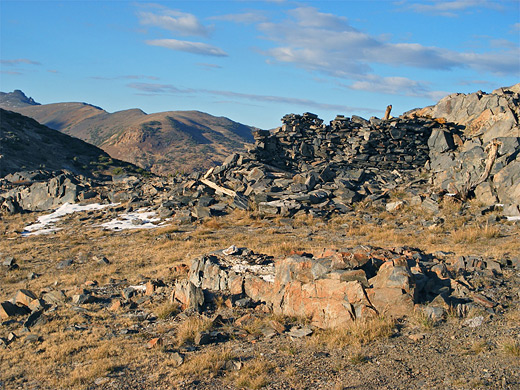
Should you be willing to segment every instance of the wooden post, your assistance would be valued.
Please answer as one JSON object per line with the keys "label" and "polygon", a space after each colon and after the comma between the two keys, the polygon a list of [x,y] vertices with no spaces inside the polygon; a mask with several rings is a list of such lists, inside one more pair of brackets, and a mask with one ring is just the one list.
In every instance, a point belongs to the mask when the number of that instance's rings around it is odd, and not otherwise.
{"label": "wooden post", "polygon": [[390,119],[390,113],[392,109],[392,105],[388,105],[386,109],[385,116],[384,114],[383,120],[387,120]]}

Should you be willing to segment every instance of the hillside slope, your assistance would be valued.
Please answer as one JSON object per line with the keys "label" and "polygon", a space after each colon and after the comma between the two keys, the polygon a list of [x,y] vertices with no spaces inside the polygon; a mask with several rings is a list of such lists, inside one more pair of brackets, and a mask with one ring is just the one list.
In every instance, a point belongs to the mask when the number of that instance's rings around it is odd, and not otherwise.
{"label": "hillside slope", "polygon": [[40,169],[51,170],[61,170],[65,169],[77,174],[93,177],[121,172],[123,169],[129,172],[136,172],[139,168],[128,163],[112,159],[106,152],[95,146],[74,137],[64,134],[40,124],[32,119],[11,111],[0,109],[1,126],[0,137],[0,178],[14,172]]}
{"label": "hillside slope", "polygon": [[151,114],[147,114],[138,109],[133,109],[110,113],[98,107],[84,103],[59,103],[42,105],[22,103],[29,99],[20,91],[0,95],[0,106],[28,116],[45,125],[98,146],[114,157],[130,162],[159,174],[168,174],[180,171],[203,170],[219,164],[231,153],[243,150],[246,143],[253,142],[252,132],[255,128],[238,123],[224,117],[217,117],[198,111],[171,111]]}

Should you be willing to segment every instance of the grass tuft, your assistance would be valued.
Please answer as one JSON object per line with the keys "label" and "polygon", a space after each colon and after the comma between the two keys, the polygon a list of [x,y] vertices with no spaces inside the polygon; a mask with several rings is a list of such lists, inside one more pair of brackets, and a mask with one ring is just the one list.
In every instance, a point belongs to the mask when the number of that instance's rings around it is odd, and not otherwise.
{"label": "grass tuft", "polygon": [[504,342],[503,342],[502,346],[505,353],[510,356],[516,357],[520,357],[520,341],[511,339]]}
{"label": "grass tuft", "polygon": [[268,374],[273,370],[274,366],[271,362],[268,362],[265,358],[261,357],[252,360],[246,363],[240,371],[234,375],[234,382],[237,387],[251,389],[259,389],[269,385],[269,378]]}
{"label": "grass tuft", "polygon": [[335,348],[341,348],[352,345],[359,346],[368,344],[376,340],[390,337],[393,333],[395,322],[392,318],[386,317],[376,317],[363,320],[354,321],[345,327],[332,329],[321,330],[316,332],[310,339],[311,344],[321,345],[325,345],[332,349]]}
{"label": "grass tuft", "polygon": [[210,329],[212,325],[211,320],[205,317],[189,317],[189,318],[180,323],[179,324],[176,329],[176,342],[178,346],[180,346],[187,342],[193,342],[197,334],[201,332],[206,331]]}
{"label": "grass tuft", "polygon": [[233,360],[235,355],[230,347],[223,347],[218,349],[204,351],[204,352],[194,354],[186,360],[184,364],[179,367],[176,372],[179,375],[192,378],[190,379],[202,378],[207,376],[214,377],[220,374],[221,370],[225,367],[226,362]]}
{"label": "grass tuft", "polygon": [[165,320],[174,316],[180,312],[180,308],[178,304],[169,302],[164,302],[164,303],[155,309],[155,313],[159,319]]}

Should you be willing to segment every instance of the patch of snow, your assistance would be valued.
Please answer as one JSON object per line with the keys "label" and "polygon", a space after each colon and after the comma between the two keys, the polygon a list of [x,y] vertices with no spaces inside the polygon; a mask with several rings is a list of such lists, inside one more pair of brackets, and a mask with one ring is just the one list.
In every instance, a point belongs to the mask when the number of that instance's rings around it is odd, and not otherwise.
{"label": "patch of snow", "polygon": [[23,238],[32,235],[37,235],[48,234],[62,229],[54,227],[54,224],[61,218],[66,215],[77,212],[93,210],[99,210],[107,207],[119,205],[119,203],[101,205],[101,204],[80,205],[76,204],[65,203],[52,213],[38,218],[37,223],[27,226],[21,234]]}
{"label": "patch of snow", "polygon": [[119,215],[119,217],[108,222],[98,225],[109,230],[143,229],[151,229],[166,225],[164,222],[159,224],[155,223],[160,221],[160,217],[156,217],[157,213],[154,211],[146,211],[146,209],[138,209],[140,210]]}
{"label": "patch of snow", "polygon": [[146,290],[146,285],[137,285],[133,286],[128,286],[131,288],[136,291],[138,291],[145,292]]}
{"label": "patch of snow", "polygon": [[274,283],[275,277],[275,269],[273,265],[264,265],[248,264],[247,262],[243,262],[240,264],[236,264],[231,267],[234,272],[238,274],[248,273],[252,273],[261,278],[267,282]]}

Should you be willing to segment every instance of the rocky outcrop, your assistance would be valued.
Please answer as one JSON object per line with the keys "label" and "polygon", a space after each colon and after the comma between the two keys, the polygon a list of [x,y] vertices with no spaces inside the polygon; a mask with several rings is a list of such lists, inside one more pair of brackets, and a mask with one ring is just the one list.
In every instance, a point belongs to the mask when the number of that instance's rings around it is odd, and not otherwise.
{"label": "rocky outcrop", "polygon": [[69,172],[58,173],[52,176],[45,172],[19,172],[19,173],[7,176],[5,180],[14,184],[14,188],[0,195],[0,207],[11,214],[17,211],[44,211],[53,209],[65,203],[75,203],[80,200],[80,193],[83,200],[88,191],[86,185],[91,184],[85,178],[77,177]]}
{"label": "rocky outcrop", "polygon": [[519,121],[520,111],[520,83],[511,87],[498,89],[489,94],[480,91],[472,94],[453,94],[444,98],[436,105],[407,113],[407,116],[425,116],[437,118],[437,120],[451,122],[449,131],[435,131],[429,141],[430,153],[430,169],[433,179],[433,184],[442,189],[454,193],[461,193],[463,197],[474,196],[485,205],[504,204],[509,214],[520,215],[520,125]]}
{"label": "rocky outcrop", "polygon": [[432,128],[441,127],[439,123],[422,119],[418,120],[411,120],[395,118],[387,121],[373,118],[369,121],[356,116],[350,117],[338,116],[327,126],[315,114],[305,113],[301,115],[290,114],[282,118],[283,126],[271,132],[259,131],[255,133],[255,147],[249,152],[258,160],[291,171],[306,171],[321,163],[332,163],[335,169],[353,168],[376,168],[390,170],[396,169],[403,170],[417,169],[423,167],[428,158],[428,150],[427,141]]}
{"label": "rocky outcrop", "polygon": [[427,191],[423,167],[429,158],[428,140],[433,130],[448,130],[444,124],[428,119],[409,119],[395,118],[385,121],[374,118],[368,121],[358,117],[349,118],[338,117],[327,126],[314,114],[306,113],[302,115],[286,115],[282,120],[285,125],[271,132],[259,131],[255,133],[255,144],[248,154],[230,156],[223,165],[210,170],[204,175],[196,178],[207,184],[212,183],[220,187],[221,191],[231,190],[235,199],[240,199],[236,206],[252,204],[263,214],[291,216],[300,213],[322,216],[335,212],[346,212],[353,203],[361,200],[378,201],[388,196],[389,192],[403,186],[415,196]]}
{"label": "rocky outcrop", "polygon": [[324,328],[342,327],[349,322],[377,315],[400,317],[413,314],[417,303],[425,306],[427,313],[435,312],[437,316],[446,315],[449,308],[463,314],[473,307],[495,307],[492,298],[476,293],[467,279],[469,274],[475,273],[493,275],[501,273],[502,265],[496,262],[472,257],[460,257],[449,261],[426,254],[417,249],[407,247],[386,249],[366,246],[352,248],[323,250],[319,254],[297,253],[285,258],[277,259],[263,255],[254,254],[251,250],[233,247],[193,259],[187,279],[177,282],[171,294],[172,302],[181,304],[185,308],[202,310],[219,296],[236,306],[264,303],[276,314],[309,318],[313,326]]}
{"label": "rocky outcrop", "polygon": [[447,96],[440,100],[436,105],[408,112],[405,116],[414,116],[438,118],[443,118],[447,121],[460,125],[465,136],[469,138],[479,137],[485,144],[495,138],[506,137],[520,137],[520,125],[518,121],[520,113],[520,83],[509,87],[498,88],[489,94],[481,91],[469,94],[456,93]]}

